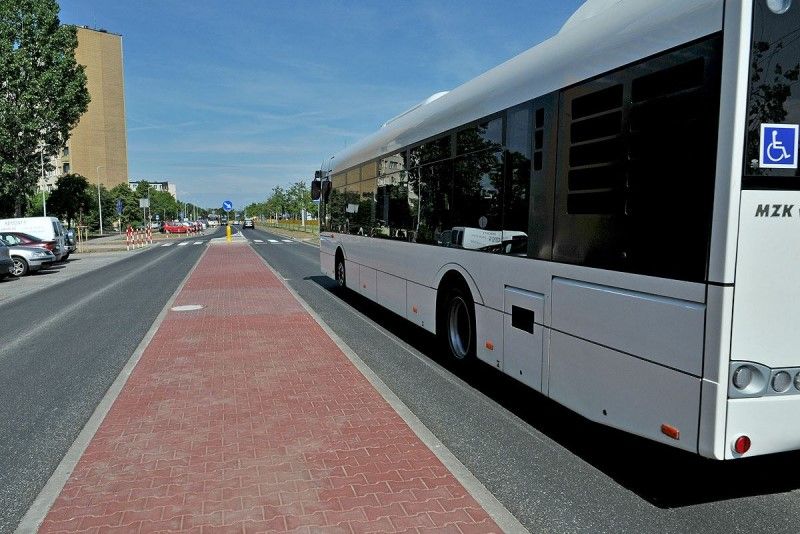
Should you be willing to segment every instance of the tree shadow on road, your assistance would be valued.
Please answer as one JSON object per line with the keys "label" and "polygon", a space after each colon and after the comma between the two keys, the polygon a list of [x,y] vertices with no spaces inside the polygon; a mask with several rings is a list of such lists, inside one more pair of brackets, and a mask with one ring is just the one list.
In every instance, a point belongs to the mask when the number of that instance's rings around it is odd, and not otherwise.
{"label": "tree shadow on road", "polygon": [[312,276],[307,278],[390,332],[421,353],[487,396],[549,438],[653,505],[662,508],[674,508],[739,498],[789,492],[800,488],[800,480],[792,476],[789,467],[800,462],[800,452],[785,453],[726,462],[711,460],[590,421],[488,365],[480,364],[464,367],[444,356],[435,336],[352,291],[339,289],[331,279],[323,276]]}

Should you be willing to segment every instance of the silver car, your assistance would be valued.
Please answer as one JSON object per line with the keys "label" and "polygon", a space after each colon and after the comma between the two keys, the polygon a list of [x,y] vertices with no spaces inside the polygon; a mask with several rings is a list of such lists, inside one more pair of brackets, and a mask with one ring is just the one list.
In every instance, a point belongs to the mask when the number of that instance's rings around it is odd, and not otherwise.
{"label": "silver car", "polygon": [[10,251],[9,247],[5,245],[5,243],[0,240],[0,280],[8,276],[12,273],[14,265],[10,255]]}
{"label": "silver car", "polygon": [[42,248],[19,246],[15,245],[9,246],[3,240],[3,244],[6,245],[12,262],[11,274],[17,277],[24,276],[30,272],[34,272],[40,270],[42,266],[56,261],[55,255],[51,252]]}

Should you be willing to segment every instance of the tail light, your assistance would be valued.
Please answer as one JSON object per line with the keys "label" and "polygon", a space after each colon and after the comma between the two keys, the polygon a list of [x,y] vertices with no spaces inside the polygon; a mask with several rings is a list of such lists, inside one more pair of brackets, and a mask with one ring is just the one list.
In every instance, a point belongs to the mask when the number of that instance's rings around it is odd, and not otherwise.
{"label": "tail light", "polygon": [[742,455],[749,451],[751,444],[751,439],[747,436],[744,435],[737,438],[734,443],[734,451],[739,454]]}

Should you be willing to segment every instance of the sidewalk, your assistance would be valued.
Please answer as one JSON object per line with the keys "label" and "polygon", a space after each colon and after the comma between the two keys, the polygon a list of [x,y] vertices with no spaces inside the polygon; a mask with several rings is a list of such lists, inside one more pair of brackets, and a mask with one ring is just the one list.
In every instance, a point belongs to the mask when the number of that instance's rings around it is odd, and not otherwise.
{"label": "sidewalk", "polygon": [[495,523],[351,362],[247,244],[222,244],[210,246],[177,298],[175,305],[202,304],[201,311],[169,311],[42,524],[41,532],[152,532],[161,530],[201,532],[500,532]]}

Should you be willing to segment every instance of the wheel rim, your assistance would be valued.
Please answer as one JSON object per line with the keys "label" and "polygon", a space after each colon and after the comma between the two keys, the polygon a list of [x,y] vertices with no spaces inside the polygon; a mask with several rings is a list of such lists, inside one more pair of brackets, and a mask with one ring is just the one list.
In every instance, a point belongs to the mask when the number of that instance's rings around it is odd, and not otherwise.
{"label": "wheel rim", "polygon": [[13,273],[11,273],[15,276],[21,276],[25,271],[25,266],[22,260],[17,259],[13,259]]}
{"label": "wheel rim", "polygon": [[339,286],[344,288],[345,282],[345,266],[343,261],[339,261],[337,265],[336,272],[336,278]]}
{"label": "wheel rim", "polygon": [[448,337],[450,346],[454,356],[459,359],[465,359],[469,353],[472,334],[472,327],[468,305],[461,296],[457,296],[451,302],[448,317]]}

